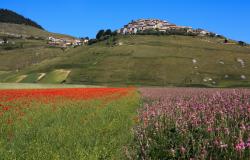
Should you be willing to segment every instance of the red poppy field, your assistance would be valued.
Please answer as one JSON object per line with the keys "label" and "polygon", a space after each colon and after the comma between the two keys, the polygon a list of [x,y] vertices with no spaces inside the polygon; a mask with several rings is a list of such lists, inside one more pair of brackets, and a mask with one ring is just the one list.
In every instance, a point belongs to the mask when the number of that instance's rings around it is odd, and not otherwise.
{"label": "red poppy field", "polygon": [[122,153],[125,145],[130,143],[132,135],[130,131],[133,124],[132,118],[136,116],[136,109],[138,105],[138,95],[134,88],[69,88],[67,89],[31,89],[9,90],[0,90],[0,159],[103,159],[124,158]]}

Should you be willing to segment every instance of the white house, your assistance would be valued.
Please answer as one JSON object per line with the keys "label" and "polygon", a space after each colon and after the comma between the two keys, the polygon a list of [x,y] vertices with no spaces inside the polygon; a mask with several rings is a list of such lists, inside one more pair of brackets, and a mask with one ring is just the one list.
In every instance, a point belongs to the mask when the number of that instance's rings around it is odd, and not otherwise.
{"label": "white house", "polygon": [[75,39],[77,40],[74,40],[73,44],[74,46],[78,46],[82,45],[83,42],[81,40]]}
{"label": "white house", "polygon": [[202,36],[204,36],[210,33],[210,32],[204,30],[200,30],[199,34]]}
{"label": "white house", "polygon": [[118,29],[117,32],[119,34],[121,34],[121,29]]}
{"label": "white house", "polygon": [[125,27],[122,32],[124,34],[126,34],[128,31],[127,27],[126,29]]}
{"label": "white house", "polygon": [[55,38],[53,37],[49,37],[48,40],[53,41],[55,41]]}
{"label": "white house", "polygon": [[84,39],[83,42],[85,44],[86,44],[90,41],[88,39]]}
{"label": "white house", "polygon": [[137,34],[138,30],[137,28],[134,28],[133,31],[134,34]]}

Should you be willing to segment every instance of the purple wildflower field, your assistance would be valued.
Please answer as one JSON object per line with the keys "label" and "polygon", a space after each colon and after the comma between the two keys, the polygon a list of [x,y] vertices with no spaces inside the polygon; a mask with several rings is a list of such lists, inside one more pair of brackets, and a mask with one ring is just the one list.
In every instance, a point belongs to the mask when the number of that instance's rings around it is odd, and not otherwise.
{"label": "purple wildflower field", "polygon": [[201,159],[207,159],[211,160],[222,159],[230,159],[234,160],[239,159],[250,159],[250,90],[244,89],[210,89],[172,88],[141,88],[139,90],[143,97],[143,106],[139,112],[139,125],[135,128],[136,148],[138,159],[188,159],[192,160]]}

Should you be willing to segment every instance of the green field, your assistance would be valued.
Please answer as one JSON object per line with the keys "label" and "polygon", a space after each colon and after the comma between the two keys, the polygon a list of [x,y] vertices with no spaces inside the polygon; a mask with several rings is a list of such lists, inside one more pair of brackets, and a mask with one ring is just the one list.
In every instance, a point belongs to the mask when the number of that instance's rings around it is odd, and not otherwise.
{"label": "green field", "polygon": [[[235,87],[240,86],[247,87],[250,83],[250,67],[248,63],[250,60],[250,47],[242,47],[236,44],[223,44],[223,39],[218,38],[200,37],[174,36],[125,36],[123,37],[118,37],[117,43],[122,44],[115,46],[108,46],[103,42],[95,44],[91,46],[86,46],[68,50],[67,52],[63,53],[57,49],[51,49],[51,52],[46,52],[46,56],[51,56],[55,58],[39,59],[40,62],[33,65],[25,67],[17,73],[13,72],[5,74],[0,74],[0,79],[4,82],[13,82],[13,79],[22,75],[33,76],[39,73],[46,73],[47,77],[46,76],[40,81],[36,81],[36,83],[66,83],[96,85],[125,85],[148,86],[189,86],[212,87]],[[70,74],[66,77],[59,74],[55,74],[55,70],[69,70]],[[10,56],[16,57],[12,54],[2,53],[0,60],[4,62],[5,56]],[[22,53],[24,60],[18,60],[27,63],[27,56]],[[29,80],[23,82],[33,83],[35,78]],[[244,61],[244,67],[238,60]],[[12,66],[8,61],[8,66]],[[244,79],[240,78],[244,75]],[[58,53],[52,50],[59,51]]]}

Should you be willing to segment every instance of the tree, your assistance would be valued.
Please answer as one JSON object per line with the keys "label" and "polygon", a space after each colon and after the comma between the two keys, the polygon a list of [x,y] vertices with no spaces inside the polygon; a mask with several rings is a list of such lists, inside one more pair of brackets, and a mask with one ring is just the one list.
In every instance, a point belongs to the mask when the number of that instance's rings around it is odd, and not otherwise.
{"label": "tree", "polygon": [[98,40],[96,39],[91,39],[88,41],[88,45],[91,45],[98,42]]}
{"label": "tree", "polygon": [[111,36],[112,34],[112,33],[111,29],[108,29],[106,30],[104,35],[107,36]]}
{"label": "tree", "polygon": [[228,40],[226,39],[225,38],[224,43],[228,43]]}
{"label": "tree", "polygon": [[118,34],[117,31],[113,31],[112,34],[114,36],[116,36]]}
{"label": "tree", "polygon": [[240,41],[237,43],[241,46],[246,46],[246,43],[242,41]]}
{"label": "tree", "polygon": [[88,37],[81,37],[78,39],[85,40],[90,40],[90,38]]}
{"label": "tree", "polygon": [[99,30],[96,36],[96,39],[100,39],[103,35],[104,37],[105,31],[103,30]]}

